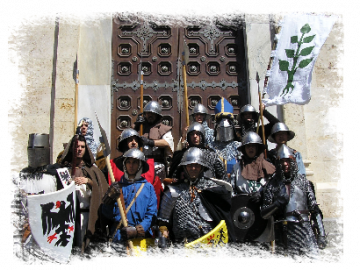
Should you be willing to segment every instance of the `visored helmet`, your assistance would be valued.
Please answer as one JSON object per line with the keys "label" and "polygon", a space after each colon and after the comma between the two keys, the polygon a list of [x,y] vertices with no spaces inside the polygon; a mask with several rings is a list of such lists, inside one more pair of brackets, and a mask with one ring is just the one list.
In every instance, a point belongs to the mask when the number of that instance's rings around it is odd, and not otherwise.
{"label": "visored helmet", "polygon": [[240,151],[245,152],[245,146],[249,144],[258,144],[258,146],[259,152],[260,152],[264,151],[265,147],[265,146],[262,141],[260,137],[256,132],[250,131],[243,137],[242,141],[242,145],[239,148]]}
{"label": "visored helmet", "polygon": [[33,133],[29,135],[27,152],[28,154],[28,163],[29,167],[34,168],[40,167],[43,166],[50,164],[50,153],[49,134],[45,134]]}
{"label": "visored helmet", "polygon": [[234,128],[231,121],[227,118],[221,118],[217,125],[216,126],[216,138],[214,138],[218,141],[225,142],[230,141],[234,139]]}
{"label": "visored helmet", "polygon": [[145,156],[143,152],[136,148],[132,148],[124,153],[124,154],[120,159],[116,159],[115,162],[116,166],[122,171],[124,171],[124,166],[123,168],[124,161],[128,158],[134,158],[140,160],[142,163],[142,173],[144,173],[148,171],[149,170],[149,166],[146,161]]}
{"label": "visored helmet", "polygon": [[289,130],[289,129],[285,123],[279,122],[277,123],[275,123],[271,130],[271,134],[269,135],[268,140],[273,143],[277,143],[275,141],[275,134],[282,131],[286,131],[288,134],[288,141],[289,141],[294,138],[295,134],[293,131]]}

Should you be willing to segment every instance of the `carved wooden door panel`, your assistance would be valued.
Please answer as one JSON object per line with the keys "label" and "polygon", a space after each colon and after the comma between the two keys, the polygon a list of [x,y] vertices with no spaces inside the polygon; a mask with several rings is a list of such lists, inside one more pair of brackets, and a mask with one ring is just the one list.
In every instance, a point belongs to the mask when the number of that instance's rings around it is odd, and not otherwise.
{"label": "carved wooden door panel", "polygon": [[[177,75],[178,36],[177,29],[172,29],[168,26],[164,25],[157,25],[153,23],[140,21],[131,23],[114,19],[113,24],[112,56],[113,58],[113,79],[112,86],[113,94],[111,134],[111,144],[113,149],[117,146],[120,134],[125,129],[133,126],[140,111],[140,88],[139,69],[141,65],[144,73],[144,105],[150,101],[157,101],[161,104],[164,124],[172,126],[174,130],[178,130],[180,125],[178,119],[177,90],[179,86]],[[120,154],[116,151],[112,151],[112,159]],[[174,140],[179,138],[174,131]]]}
{"label": "carved wooden door panel", "polygon": [[[189,50],[189,61],[186,67],[189,106],[190,112],[198,101],[207,107],[212,116],[208,124],[213,129],[214,108],[218,100],[223,96],[234,106],[234,114],[237,115],[241,106],[247,103],[247,88],[245,63],[244,40],[240,27],[226,26],[218,24],[193,26],[184,28],[173,28],[167,25],[158,25],[149,21],[142,21],[138,19],[132,22],[121,20],[115,17],[113,21],[112,53],[113,65],[111,133],[111,145],[114,150],[122,130],[132,127],[140,110],[140,88],[139,69],[141,65],[144,73],[144,105],[151,100],[157,101],[161,104],[164,124],[172,126],[175,147],[181,135],[181,131],[186,122],[183,104],[183,77],[180,59],[185,43]],[[111,158],[118,156],[120,152],[113,150]]]}
{"label": "carved wooden door panel", "polygon": [[[213,25],[193,26],[182,29],[180,36],[184,37],[186,45],[189,49],[189,60],[186,69],[187,74],[188,100],[190,112],[196,103],[200,102],[206,107],[211,115],[208,124],[210,128],[214,128],[214,109],[218,101],[223,97],[227,99],[234,108],[234,115],[237,116],[241,107],[247,103],[247,92],[246,67],[244,43],[242,27],[226,26],[215,22]],[[185,126],[185,120],[183,116],[182,121],[182,126]],[[183,41],[180,45],[180,50],[183,51]]]}

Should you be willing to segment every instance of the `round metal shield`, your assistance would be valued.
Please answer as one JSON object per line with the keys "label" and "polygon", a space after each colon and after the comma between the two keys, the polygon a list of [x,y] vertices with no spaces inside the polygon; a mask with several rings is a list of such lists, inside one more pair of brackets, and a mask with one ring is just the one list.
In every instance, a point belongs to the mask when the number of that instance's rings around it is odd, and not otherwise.
{"label": "round metal shield", "polygon": [[254,224],[255,220],[255,215],[253,211],[250,208],[246,207],[240,207],[242,208],[238,208],[234,213],[232,217],[235,226],[240,229],[248,229]]}
{"label": "round metal shield", "polygon": [[234,224],[234,228],[237,240],[237,242],[243,242],[252,241],[261,235],[265,229],[267,224],[267,220],[262,219],[260,212],[260,203],[254,203],[247,194],[238,194],[231,198],[231,204],[232,202],[231,211],[231,217]]}

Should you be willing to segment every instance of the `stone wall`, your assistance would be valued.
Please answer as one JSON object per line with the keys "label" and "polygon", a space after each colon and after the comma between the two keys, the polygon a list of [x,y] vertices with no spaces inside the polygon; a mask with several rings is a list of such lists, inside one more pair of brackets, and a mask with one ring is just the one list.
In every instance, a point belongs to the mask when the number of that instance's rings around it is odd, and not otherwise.
{"label": "stone wall", "polygon": [[55,17],[48,17],[29,20],[24,19],[17,29],[13,29],[8,39],[10,63],[18,73],[18,80],[14,82],[14,89],[5,89],[12,92],[9,102],[12,106],[8,112],[10,140],[12,157],[10,163],[12,173],[17,173],[23,168],[27,166],[27,151],[28,135],[31,133],[49,133],[50,124],[51,97],[53,62],[54,34],[55,28]]}

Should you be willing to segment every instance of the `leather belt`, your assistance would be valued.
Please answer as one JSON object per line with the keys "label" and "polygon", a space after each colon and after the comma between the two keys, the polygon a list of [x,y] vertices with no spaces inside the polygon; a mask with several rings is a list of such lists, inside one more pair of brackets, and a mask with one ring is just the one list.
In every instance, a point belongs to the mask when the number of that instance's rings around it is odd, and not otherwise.
{"label": "leather belt", "polygon": [[304,222],[304,220],[301,216],[301,214],[305,214],[307,215],[309,214],[309,210],[294,210],[290,212],[288,212],[284,215],[287,216],[296,216],[299,220],[300,223]]}
{"label": "leather belt", "polygon": [[293,210],[295,211],[288,212],[287,211],[286,216],[291,216],[301,214],[309,214],[309,210]]}

